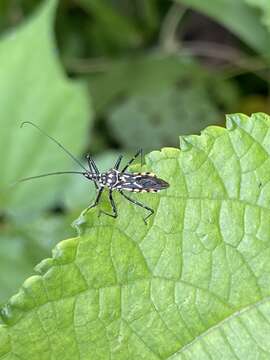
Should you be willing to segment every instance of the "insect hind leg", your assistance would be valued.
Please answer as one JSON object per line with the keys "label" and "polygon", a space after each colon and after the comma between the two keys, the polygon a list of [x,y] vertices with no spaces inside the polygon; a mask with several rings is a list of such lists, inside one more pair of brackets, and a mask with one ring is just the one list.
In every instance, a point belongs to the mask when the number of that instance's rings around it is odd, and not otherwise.
{"label": "insect hind leg", "polygon": [[121,195],[127,199],[129,201],[135,205],[139,206],[149,211],[149,214],[144,218],[143,219],[146,225],[147,223],[147,219],[154,214],[154,210],[153,209],[138,201],[131,198],[121,191],[119,191]]}

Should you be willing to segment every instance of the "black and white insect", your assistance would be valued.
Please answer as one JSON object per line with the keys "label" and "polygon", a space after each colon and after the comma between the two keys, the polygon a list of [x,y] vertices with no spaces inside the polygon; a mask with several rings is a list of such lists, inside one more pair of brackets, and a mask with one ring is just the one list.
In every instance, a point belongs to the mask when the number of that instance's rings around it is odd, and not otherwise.
{"label": "black and white insect", "polygon": [[144,219],[144,223],[154,213],[153,209],[138,201],[128,196],[125,192],[136,192],[140,193],[145,192],[158,192],[169,187],[169,184],[165,181],[159,178],[154,174],[149,172],[133,173],[127,171],[128,167],[133,163],[136,158],[140,155],[142,160],[142,149],[138,150],[137,152],[121,170],[120,166],[123,156],[121,155],[118,157],[112,169],[102,173],[101,174],[95,162],[90,155],[87,155],[88,169],[61,144],[55,139],[44,131],[38,126],[31,122],[27,121],[22,123],[21,127],[27,124],[33,126],[55,143],[84,170],[80,172],[76,171],[61,171],[43,174],[29,177],[18,180],[21,182],[44,177],[53,175],[72,174],[79,174],[92,181],[93,181],[97,190],[97,195],[94,203],[86,208],[85,212],[87,212],[98,205],[105,187],[109,190],[109,198],[112,210],[112,214],[101,210],[99,212],[115,218],[119,215],[117,209],[113,196],[113,192],[117,191],[126,199],[133,204],[145,209],[149,212]]}

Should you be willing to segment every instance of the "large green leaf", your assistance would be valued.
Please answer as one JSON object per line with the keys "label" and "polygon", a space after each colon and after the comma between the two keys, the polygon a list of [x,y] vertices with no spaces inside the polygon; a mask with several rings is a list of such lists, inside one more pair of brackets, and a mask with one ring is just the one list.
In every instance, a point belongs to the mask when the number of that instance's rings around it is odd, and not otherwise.
{"label": "large green leaf", "polygon": [[247,0],[210,0],[206,1],[196,0],[177,0],[177,2],[184,4],[193,8],[198,11],[202,12],[218,21],[239,37],[241,40],[245,42],[256,51],[262,54],[269,56],[269,47],[270,35],[266,28],[261,23],[257,13],[244,2]]}
{"label": "large green leaf", "polygon": [[71,168],[71,160],[47,138],[41,136],[34,128],[26,128],[20,129],[20,124],[24,121],[32,121],[39,125],[53,136],[57,138],[76,154],[81,152],[86,139],[86,127],[90,117],[88,100],[86,88],[81,83],[68,80],[61,67],[55,47],[52,29],[56,4],[55,0],[47,0],[27,23],[4,37],[0,40],[0,91],[1,95],[0,118],[0,165],[1,169],[0,184],[0,207],[12,211],[19,210],[20,214],[25,210],[39,210],[49,206],[63,187],[68,177],[51,178],[45,181],[35,181],[12,188],[8,187],[10,183],[22,177],[34,175],[39,173]]}
{"label": "large green leaf", "polygon": [[[97,208],[76,221],[81,236],[58,243],[51,259],[44,260],[37,268],[40,274],[29,278],[18,292],[2,310],[3,324],[0,328],[0,359],[79,359],[83,360],[94,359],[171,359],[270,359],[270,206],[270,171],[270,118],[263,114],[255,114],[251,118],[237,114],[227,117],[227,129],[216,127],[205,128],[201,136],[187,136],[181,139],[181,149],[167,148],[147,156],[146,167],[171,183],[169,189],[160,194],[137,194],[138,198],[154,208],[155,214],[146,227],[142,219],[143,211],[115,195],[120,217],[116,220],[103,216],[99,217]],[[101,207],[108,207],[108,202],[102,202]]]}

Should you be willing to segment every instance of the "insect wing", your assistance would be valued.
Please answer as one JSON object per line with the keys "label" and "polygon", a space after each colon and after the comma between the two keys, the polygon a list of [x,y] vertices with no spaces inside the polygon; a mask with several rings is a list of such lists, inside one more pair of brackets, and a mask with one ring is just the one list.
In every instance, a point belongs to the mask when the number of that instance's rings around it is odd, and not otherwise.
{"label": "insect wing", "polygon": [[157,191],[168,188],[169,184],[165,181],[154,176],[153,176],[146,174],[125,174],[125,180],[120,187],[124,190],[131,191],[141,191],[139,192],[148,191]]}
{"label": "insect wing", "polygon": [[147,175],[143,175],[141,176],[136,178],[136,183],[140,185],[143,189],[148,190],[160,190],[165,189],[169,187],[169,184],[165,181],[159,178]]}

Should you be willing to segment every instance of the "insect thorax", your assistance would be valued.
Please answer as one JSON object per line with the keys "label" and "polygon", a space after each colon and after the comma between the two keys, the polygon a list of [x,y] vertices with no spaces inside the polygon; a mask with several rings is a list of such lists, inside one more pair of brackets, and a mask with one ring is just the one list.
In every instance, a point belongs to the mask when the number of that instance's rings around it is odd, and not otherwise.
{"label": "insect thorax", "polygon": [[110,188],[114,188],[118,183],[120,174],[119,171],[115,170],[116,169],[111,169],[104,173],[100,174],[98,181],[99,182],[101,186],[106,186]]}

